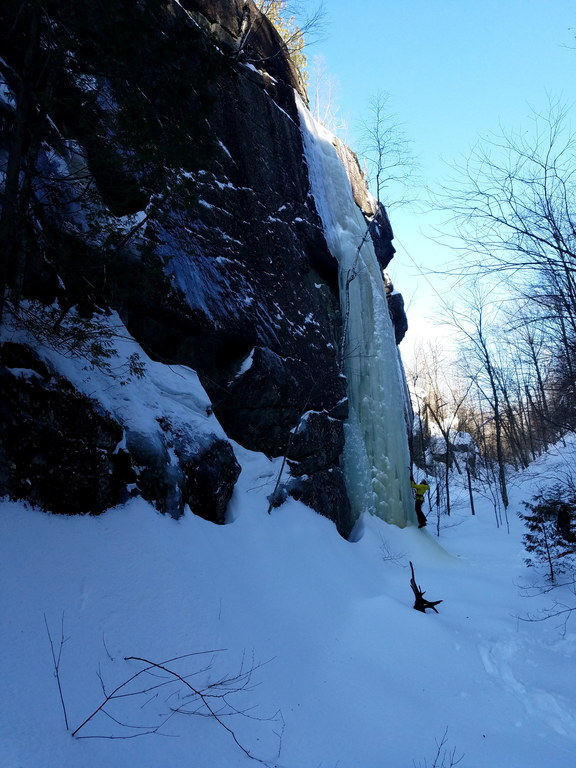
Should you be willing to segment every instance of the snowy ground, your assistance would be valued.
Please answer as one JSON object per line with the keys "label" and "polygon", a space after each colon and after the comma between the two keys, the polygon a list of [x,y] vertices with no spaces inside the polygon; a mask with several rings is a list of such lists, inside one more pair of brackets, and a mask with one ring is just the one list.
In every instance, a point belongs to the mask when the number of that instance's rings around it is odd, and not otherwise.
{"label": "snowy ground", "polygon": [[[509,530],[496,527],[494,513],[485,502],[473,518],[464,505],[442,529],[438,540],[431,530],[397,529],[372,516],[361,519],[353,543],[341,539],[331,523],[292,500],[268,516],[265,498],[273,486],[277,466],[262,457],[237,449],[244,468],[227,525],[220,528],[190,514],[175,522],[138,499],[98,517],[59,517],[4,501],[0,513],[1,624],[0,765],[4,768],[244,768],[254,764],[232,737],[255,757],[284,768],[403,768],[459,764],[468,768],[573,768],[576,760],[576,625],[569,623],[562,633],[557,621],[527,622],[521,619],[552,603],[552,595],[527,598],[521,587],[538,577],[522,563],[521,527],[514,510],[564,457],[549,457],[518,478],[512,493]],[[173,712],[177,708],[207,713],[190,697],[191,691],[175,672],[198,690],[224,677],[240,677],[228,702],[243,714],[224,713],[222,699],[208,700],[221,719]],[[103,703],[105,696],[145,667],[144,662],[123,661],[128,655],[163,664],[170,673],[154,667],[117,692],[125,695],[98,712],[73,738],[70,734]],[[431,600],[442,599],[439,615],[413,611],[408,560],[414,561],[417,580]],[[60,660],[60,680],[69,726],[66,730],[46,624]],[[217,651],[171,662],[178,655]],[[445,736],[445,744],[435,764],[437,746]],[[65,641],[60,650],[62,624]]]}

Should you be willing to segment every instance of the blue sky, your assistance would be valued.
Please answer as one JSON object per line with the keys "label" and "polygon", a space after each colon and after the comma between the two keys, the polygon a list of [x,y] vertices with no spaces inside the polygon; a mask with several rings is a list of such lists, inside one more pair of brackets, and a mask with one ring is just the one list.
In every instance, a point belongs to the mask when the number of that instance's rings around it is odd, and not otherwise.
{"label": "blue sky", "polygon": [[[328,19],[322,40],[308,47],[309,62],[317,55],[323,55],[329,73],[338,81],[338,101],[349,130],[343,138],[356,150],[359,146],[359,120],[369,115],[369,99],[381,90],[389,94],[391,106],[412,142],[422,170],[423,185],[433,188],[450,174],[449,165],[466,157],[479,138],[503,129],[514,130],[528,129],[531,109],[545,109],[550,98],[559,98],[571,107],[576,100],[576,2],[570,0],[379,0],[328,0],[325,4]],[[397,240],[397,255],[390,270],[410,309],[413,333],[436,301],[435,291],[441,293],[447,282],[432,274],[425,280],[414,266],[413,259],[425,273],[452,256],[429,239],[437,222],[432,214],[405,208],[392,212],[392,222]]]}

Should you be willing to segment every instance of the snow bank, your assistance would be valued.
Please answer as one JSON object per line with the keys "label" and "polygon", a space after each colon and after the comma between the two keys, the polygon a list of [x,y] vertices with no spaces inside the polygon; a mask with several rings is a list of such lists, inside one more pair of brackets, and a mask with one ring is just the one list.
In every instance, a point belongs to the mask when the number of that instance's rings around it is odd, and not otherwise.
{"label": "snow bank", "polygon": [[[218,651],[175,663],[197,688],[255,666],[247,686],[231,701],[249,716],[231,715],[224,721],[255,756],[283,768],[375,768],[430,765],[443,734],[466,768],[506,765],[512,768],[572,768],[576,743],[576,700],[573,677],[576,637],[571,625],[563,636],[553,623],[529,623],[520,619],[550,601],[546,595],[527,601],[518,587],[536,577],[524,568],[520,524],[511,510],[511,533],[495,528],[493,512],[484,504],[472,518],[467,511],[442,523],[440,543],[429,533],[410,527],[402,530],[368,514],[359,518],[353,542],[342,540],[331,523],[292,500],[267,515],[267,500],[279,467],[262,456],[236,448],[243,470],[233,499],[229,525],[218,527],[188,513],[179,522],[162,516],[138,499],[96,518],[52,516],[6,501],[0,507],[1,631],[0,764],[9,768],[151,768],[192,765],[196,768],[238,768],[254,765],[222,726],[210,718],[172,713],[186,694],[173,685],[123,700],[109,712],[124,723],[152,728],[163,722],[160,734],[137,735],[100,712],[78,735],[133,737],[128,739],[74,739],[66,732],[44,619],[58,648],[62,618],[64,630],[60,675],[71,731],[104,700],[100,677],[109,692],[141,667],[123,657],[136,656],[159,662],[192,652]],[[431,600],[443,599],[438,615],[413,611],[408,562],[413,561],[417,580]],[[513,487],[513,505],[530,494],[537,480],[525,475]]]}

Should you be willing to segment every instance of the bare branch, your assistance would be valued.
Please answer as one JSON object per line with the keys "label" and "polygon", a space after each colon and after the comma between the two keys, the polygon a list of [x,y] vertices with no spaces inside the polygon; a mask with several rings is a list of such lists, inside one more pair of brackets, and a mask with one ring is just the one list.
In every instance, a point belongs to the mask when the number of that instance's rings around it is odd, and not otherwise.
{"label": "bare branch", "polygon": [[[410,196],[406,196],[407,190],[414,184],[418,169],[411,142],[407,136],[403,125],[389,107],[389,94],[381,91],[370,99],[367,117],[361,121],[361,153],[365,158],[369,180],[375,195],[388,209],[413,202]],[[398,190],[402,193],[399,197]]]}
{"label": "bare branch", "polygon": [[56,654],[54,645],[47,619],[46,614],[44,614],[44,621],[51,649],[55,677],[56,677],[60,700],[64,716],[66,730],[69,730],[69,725],[60,676],[60,667],[62,651],[66,639],[64,636],[64,612],[61,618],[61,632],[58,653]]}

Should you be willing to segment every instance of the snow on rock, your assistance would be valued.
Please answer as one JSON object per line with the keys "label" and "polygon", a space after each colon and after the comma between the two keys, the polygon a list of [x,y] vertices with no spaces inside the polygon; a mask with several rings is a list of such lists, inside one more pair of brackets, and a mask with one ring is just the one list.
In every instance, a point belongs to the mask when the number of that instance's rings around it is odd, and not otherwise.
{"label": "snow on rock", "polygon": [[[108,345],[101,359],[90,364],[82,352],[47,344],[37,350],[51,373],[70,383],[69,398],[77,392],[86,397],[86,411],[90,403],[97,403],[100,411],[114,420],[125,433],[122,442],[130,457],[128,472],[125,479],[162,510],[177,518],[188,503],[194,512],[217,522],[224,522],[227,504],[240,468],[225,434],[213,413],[210,401],[195,371],[185,366],[170,366],[151,359],[129,334],[117,315],[112,313],[99,320],[98,330]],[[12,343],[30,344],[33,349],[34,342],[23,329],[5,329]],[[78,504],[77,511],[102,512],[102,504],[99,509]],[[44,455],[34,455],[32,462],[46,462]],[[70,439],[71,443],[83,436],[74,434]],[[43,435],[52,428],[49,423],[44,428]],[[46,381],[47,388],[57,386]]]}

